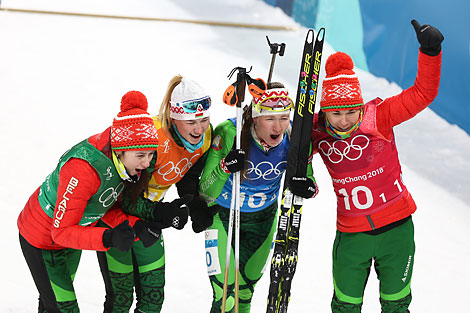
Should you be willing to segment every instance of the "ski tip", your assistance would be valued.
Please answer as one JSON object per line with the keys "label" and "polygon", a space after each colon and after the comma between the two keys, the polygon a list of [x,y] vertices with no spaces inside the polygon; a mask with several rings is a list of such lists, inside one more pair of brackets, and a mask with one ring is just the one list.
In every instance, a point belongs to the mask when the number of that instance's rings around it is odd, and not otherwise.
{"label": "ski tip", "polygon": [[314,32],[314,30],[312,29],[308,29],[307,35],[306,38],[306,42],[311,43],[313,43],[315,37]]}
{"label": "ski tip", "polygon": [[322,41],[324,40],[325,32],[325,28],[321,28],[318,32],[317,35],[317,41]]}

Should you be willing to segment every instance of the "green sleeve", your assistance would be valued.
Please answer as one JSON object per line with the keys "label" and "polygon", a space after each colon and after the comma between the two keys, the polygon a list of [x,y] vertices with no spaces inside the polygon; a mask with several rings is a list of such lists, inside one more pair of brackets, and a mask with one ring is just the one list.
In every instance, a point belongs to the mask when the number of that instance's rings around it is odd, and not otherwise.
{"label": "green sleeve", "polygon": [[224,185],[226,181],[230,176],[230,174],[225,172],[220,165],[220,161],[227,155],[232,148],[236,134],[236,128],[230,120],[227,120],[218,125],[215,129],[211,148],[209,150],[200,182],[199,188],[200,196],[207,201],[209,205],[213,204],[222,191]]}
{"label": "green sleeve", "polygon": [[132,200],[127,197],[122,197],[121,204],[123,211],[134,216],[138,217],[147,221],[153,221],[154,219],[153,212],[155,207],[158,203],[145,198],[143,196],[139,196],[135,204],[136,205],[132,205]]}
{"label": "green sleeve", "polygon": [[307,169],[306,176],[311,179],[316,184],[317,184],[315,179],[314,174],[312,163],[313,155],[314,155],[312,143],[310,143],[309,154],[309,160],[307,165]]}
{"label": "green sleeve", "polygon": [[310,143],[309,154],[309,161],[307,165],[307,171],[306,176],[311,179],[316,183],[316,181],[314,175],[312,164],[312,160],[313,152],[312,147],[312,143]]}

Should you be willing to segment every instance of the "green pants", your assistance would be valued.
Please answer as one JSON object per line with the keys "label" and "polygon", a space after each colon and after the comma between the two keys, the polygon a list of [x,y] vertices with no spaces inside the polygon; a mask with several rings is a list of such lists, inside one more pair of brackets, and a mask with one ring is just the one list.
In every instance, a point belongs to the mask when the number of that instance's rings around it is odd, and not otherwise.
{"label": "green pants", "polygon": [[[239,279],[239,313],[245,313],[250,312],[251,301],[256,283],[262,277],[264,268],[272,246],[273,236],[276,228],[277,212],[277,202],[272,205],[260,211],[252,213],[240,213]],[[219,212],[214,218],[213,224],[206,235],[211,232],[217,237],[210,241],[214,243],[213,248],[216,249],[217,253],[206,254],[209,270],[209,263],[218,263],[219,270],[215,272],[209,277],[213,291],[213,297],[211,313],[221,312],[221,304],[222,300],[227,243],[227,237],[229,214],[228,208],[219,207]],[[233,236],[228,285],[226,308],[226,312],[233,312],[234,304],[234,236]]]}
{"label": "green pants", "polygon": [[165,271],[165,263],[163,237],[162,235],[159,240],[153,245],[146,249],[140,241],[136,241],[130,251],[124,252],[114,248],[109,249],[107,252],[98,252],[98,258],[101,270],[105,283],[106,294],[105,309],[104,313],[128,313],[133,301],[134,287],[137,300],[136,308],[135,312],[160,313],[164,297]]}
{"label": "green pants", "polygon": [[333,269],[334,289],[335,293],[332,302],[332,312],[336,313],[353,312],[360,312],[362,304],[364,291],[373,261],[375,270],[380,283],[380,299],[383,313],[395,313],[408,312],[407,308],[411,300],[411,293],[410,286],[412,274],[415,250],[414,235],[414,226],[410,217],[403,223],[397,222],[397,226],[378,234],[337,232],[333,247]]}
{"label": "green pants", "polygon": [[78,313],[79,309],[73,285],[73,281],[78,267],[82,251],[68,248],[59,250],[46,250],[37,248],[31,245],[20,235],[20,243],[22,251],[31,273],[36,286],[39,292],[39,305],[38,312],[43,313],[55,313],[59,312],[64,313]]}

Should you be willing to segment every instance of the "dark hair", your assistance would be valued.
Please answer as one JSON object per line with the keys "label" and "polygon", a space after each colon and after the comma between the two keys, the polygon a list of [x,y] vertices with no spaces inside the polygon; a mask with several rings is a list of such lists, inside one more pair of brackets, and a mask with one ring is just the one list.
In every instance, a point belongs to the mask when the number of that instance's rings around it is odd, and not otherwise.
{"label": "dark hair", "polygon": [[324,112],[320,110],[318,113],[318,121],[317,126],[318,124],[318,129],[322,131],[322,132],[326,132],[325,123],[326,116]]}
{"label": "dark hair", "polygon": [[[254,122],[252,116],[252,104],[245,106],[242,121],[243,126],[241,132],[241,149],[245,151],[246,159],[247,160],[249,159],[251,135],[251,127]],[[282,88],[286,87],[282,83],[278,82],[271,82],[267,84],[267,89]],[[241,181],[243,181],[246,170],[247,170],[248,162],[246,162],[243,170],[241,173]]]}

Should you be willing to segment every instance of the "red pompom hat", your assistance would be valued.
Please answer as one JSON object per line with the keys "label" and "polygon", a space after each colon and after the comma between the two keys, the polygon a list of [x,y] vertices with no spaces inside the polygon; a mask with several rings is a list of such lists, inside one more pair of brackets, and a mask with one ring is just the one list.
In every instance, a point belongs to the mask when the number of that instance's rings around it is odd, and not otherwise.
{"label": "red pompom hat", "polygon": [[114,118],[111,130],[111,146],[114,151],[131,150],[155,150],[158,146],[158,138],[156,129],[151,116],[147,111],[148,103],[145,95],[138,91],[129,91],[122,97],[121,104],[121,112]]}
{"label": "red pompom hat", "polygon": [[353,70],[354,66],[352,59],[346,53],[340,52],[336,52],[327,59],[325,66],[326,75],[322,85],[322,95],[320,105],[322,111],[331,111],[357,109],[363,106],[363,100],[359,82],[357,76]]}

